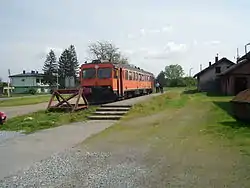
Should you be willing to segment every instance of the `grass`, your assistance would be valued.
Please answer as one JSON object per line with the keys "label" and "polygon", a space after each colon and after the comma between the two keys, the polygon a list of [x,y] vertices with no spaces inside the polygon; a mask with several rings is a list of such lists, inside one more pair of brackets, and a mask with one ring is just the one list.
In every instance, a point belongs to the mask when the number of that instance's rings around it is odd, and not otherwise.
{"label": "grass", "polygon": [[13,98],[5,100],[0,100],[0,107],[4,107],[17,106],[28,105],[32,104],[36,104],[46,102],[48,102],[51,97],[51,95],[43,96],[39,96],[39,95],[35,97],[34,96],[28,97]]}
{"label": "grass", "polygon": [[[231,107],[229,103],[231,97],[213,96],[208,96],[204,93],[188,92],[181,89],[174,89],[140,104],[135,105],[128,114],[128,115],[115,125],[96,135],[84,141],[81,147],[86,148],[90,151],[100,151],[112,153],[114,156],[129,156],[129,151],[133,151],[133,155],[138,163],[148,167],[155,177],[154,181],[163,185],[169,185],[174,181],[173,177],[180,178],[174,186],[181,182],[186,182],[188,187],[190,182],[201,184],[192,184],[192,187],[249,187],[250,183],[248,178],[250,162],[250,125],[236,121],[230,114]],[[199,180],[187,179],[190,177],[199,177]],[[178,175],[185,173],[185,179]],[[113,156],[112,161],[116,160],[119,162],[119,157],[115,159]],[[208,180],[212,184],[207,185]]]}
{"label": "grass", "polygon": [[90,107],[89,109],[83,110],[76,112],[72,113],[56,112],[52,112],[40,111],[25,115],[11,118],[2,126],[0,126],[0,130],[15,131],[24,131],[26,134],[35,132],[36,131],[51,128],[74,122],[77,122],[86,120],[88,115],[89,115],[97,108],[95,107]]}
{"label": "grass", "polygon": [[[22,97],[36,96],[43,95],[48,95],[50,94],[42,93],[36,93],[35,95],[29,94],[21,94],[11,93],[11,96],[9,98]],[[2,94],[1,96],[0,94],[0,98],[8,98],[8,96],[7,94]]]}
{"label": "grass", "polygon": [[[133,130],[137,135],[136,140],[139,138],[138,135],[143,135],[146,131],[146,135],[150,137],[148,134],[153,134],[151,128],[155,125],[159,125],[159,127],[168,123],[173,124],[184,123],[177,121],[186,116],[188,120],[193,121],[194,122],[187,122],[194,131],[198,131],[202,130],[202,134],[207,135],[212,135],[214,139],[218,139],[230,142],[229,145],[237,147],[239,146],[241,151],[246,154],[250,152],[250,124],[237,121],[230,114],[231,106],[229,102],[232,98],[227,96],[207,96],[206,93],[187,92],[190,88],[186,89],[180,88],[173,88],[162,95],[154,97],[145,102],[135,105],[129,113],[116,125],[107,130],[107,132],[101,133],[99,136],[117,133],[117,131],[124,131],[124,135],[119,138],[124,137],[130,139],[133,134]],[[186,113],[179,116],[175,116],[181,108]],[[198,116],[200,113],[202,118],[200,121],[196,121],[196,115]],[[148,124],[149,121],[151,124],[147,126],[139,126],[139,124]],[[131,126],[122,126],[125,124],[131,124]],[[156,120],[151,121],[155,115]],[[145,139],[145,135],[140,138]],[[136,128],[132,126],[137,124]],[[142,120],[138,120],[138,124],[136,123],[139,118]],[[186,132],[191,130],[185,129]],[[165,114],[163,115],[156,115],[158,114]],[[129,137],[127,133],[127,132],[129,132]]]}

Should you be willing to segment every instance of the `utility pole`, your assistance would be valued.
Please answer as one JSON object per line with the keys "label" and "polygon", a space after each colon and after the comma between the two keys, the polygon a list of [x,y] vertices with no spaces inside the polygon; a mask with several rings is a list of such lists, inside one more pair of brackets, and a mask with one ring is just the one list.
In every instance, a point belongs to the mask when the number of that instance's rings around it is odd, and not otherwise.
{"label": "utility pole", "polygon": [[191,77],[191,70],[194,68],[190,68],[189,71],[189,77]]}
{"label": "utility pole", "polygon": [[9,98],[10,96],[10,69],[8,69],[8,77],[9,77],[8,81],[8,85],[7,92]]}

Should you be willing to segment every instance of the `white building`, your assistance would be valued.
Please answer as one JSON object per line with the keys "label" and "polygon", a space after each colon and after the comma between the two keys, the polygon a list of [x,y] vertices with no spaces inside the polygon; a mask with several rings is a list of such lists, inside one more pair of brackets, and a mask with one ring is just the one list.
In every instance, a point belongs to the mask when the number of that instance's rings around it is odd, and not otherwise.
{"label": "white building", "polygon": [[11,80],[11,86],[14,87],[14,93],[28,93],[31,89],[35,89],[37,93],[48,93],[49,91],[49,86],[48,84],[44,84],[43,81],[44,75],[40,73],[37,72],[39,71],[31,71],[30,73],[26,73],[24,70],[23,73],[9,76]]}

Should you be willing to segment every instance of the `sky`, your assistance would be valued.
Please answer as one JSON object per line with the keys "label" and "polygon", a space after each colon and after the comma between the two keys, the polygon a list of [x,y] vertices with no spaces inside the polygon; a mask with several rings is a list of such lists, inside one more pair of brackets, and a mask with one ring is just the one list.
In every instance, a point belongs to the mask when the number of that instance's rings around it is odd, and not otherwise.
{"label": "sky", "polygon": [[185,74],[189,75],[191,68],[191,76],[200,71],[200,63],[203,69],[207,67],[210,60],[213,64],[216,55],[218,52],[219,58],[226,57],[235,63],[236,49],[239,48],[240,56],[244,54],[244,45],[250,42],[250,25],[248,24],[247,13],[250,8],[250,1],[244,0],[209,0],[173,0],[98,0],[45,0],[41,1],[27,0],[1,0],[0,5],[0,77],[4,80],[8,80],[8,68],[12,74],[19,74],[24,70],[28,71],[35,70],[41,72],[46,56],[50,49],[54,50],[58,58],[63,50],[73,44],[75,47],[80,65],[89,57],[88,44],[98,41],[108,41],[116,45],[125,56],[129,58],[129,63],[133,64],[153,73],[156,75],[167,66],[171,64],[179,64],[183,67]]}

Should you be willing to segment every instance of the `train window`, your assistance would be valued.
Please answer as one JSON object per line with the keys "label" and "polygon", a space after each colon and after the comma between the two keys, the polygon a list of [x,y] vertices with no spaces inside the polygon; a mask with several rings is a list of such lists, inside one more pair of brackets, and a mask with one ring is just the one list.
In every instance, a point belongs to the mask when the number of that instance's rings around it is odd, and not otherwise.
{"label": "train window", "polygon": [[96,76],[96,70],[93,68],[89,68],[91,69],[83,69],[82,74],[82,78],[86,79],[95,78]]}
{"label": "train window", "polygon": [[133,80],[135,80],[135,72],[133,72]]}
{"label": "train window", "polygon": [[128,80],[128,71],[126,69],[125,74],[125,80]]}
{"label": "train window", "polygon": [[136,73],[135,81],[136,80],[138,80],[138,73]]}
{"label": "train window", "polygon": [[132,80],[132,73],[133,72],[129,71],[129,80]]}
{"label": "train window", "polygon": [[111,78],[112,76],[112,69],[110,68],[99,68],[98,71],[97,76],[98,74],[98,78]]}

